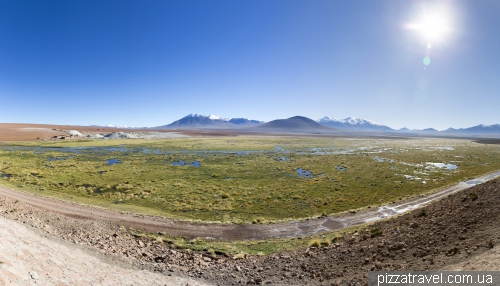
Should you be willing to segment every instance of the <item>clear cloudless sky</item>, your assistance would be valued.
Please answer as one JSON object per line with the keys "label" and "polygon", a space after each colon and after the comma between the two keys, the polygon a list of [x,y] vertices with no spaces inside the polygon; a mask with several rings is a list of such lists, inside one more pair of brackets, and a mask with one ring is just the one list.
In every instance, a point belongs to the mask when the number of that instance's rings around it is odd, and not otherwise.
{"label": "clear cloudless sky", "polygon": [[[165,125],[190,113],[214,114],[224,117],[243,117],[267,121],[299,115],[317,120],[326,115],[338,118],[350,116],[367,119],[395,128],[459,128],[482,124],[500,124],[500,0],[464,1],[328,0],[283,0],[173,1],[165,0],[33,1],[1,0],[0,8],[0,122],[19,122],[88,125],[124,124],[136,127]],[[421,24],[426,15],[433,15],[434,20],[428,33],[438,33],[432,38],[411,24]]]}

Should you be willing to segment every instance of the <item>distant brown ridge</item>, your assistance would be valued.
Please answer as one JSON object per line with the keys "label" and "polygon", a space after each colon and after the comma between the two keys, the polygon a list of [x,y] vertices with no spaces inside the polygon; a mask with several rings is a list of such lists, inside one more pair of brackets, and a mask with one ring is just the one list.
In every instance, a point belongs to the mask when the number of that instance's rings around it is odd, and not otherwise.
{"label": "distant brown ridge", "polygon": [[282,119],[274,120],[260,126],[255,127],[251,129],[272,132],[287,132],[310,133],[316,132],[325,133],[332,133],[338,130],[336,129],[324,126],[309,118],[301,116],[295,116],[287,119]]}

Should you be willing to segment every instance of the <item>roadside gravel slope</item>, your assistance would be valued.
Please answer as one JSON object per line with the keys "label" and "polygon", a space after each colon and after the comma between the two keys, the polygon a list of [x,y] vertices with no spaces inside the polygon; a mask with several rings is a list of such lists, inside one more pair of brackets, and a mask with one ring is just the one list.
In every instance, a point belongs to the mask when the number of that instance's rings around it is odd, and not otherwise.
{"label": "roadside gravel slope", "polygon": [[126,267],[104,261],[96,255],[92,255],[91,250],[80,248],[74,245],[70,245],[56,238],[50,238],[37,231],[30,229],[19,222],[0,217],[0,285],[184,285],[209,285],[186,278],[168,276],[158,273]]}

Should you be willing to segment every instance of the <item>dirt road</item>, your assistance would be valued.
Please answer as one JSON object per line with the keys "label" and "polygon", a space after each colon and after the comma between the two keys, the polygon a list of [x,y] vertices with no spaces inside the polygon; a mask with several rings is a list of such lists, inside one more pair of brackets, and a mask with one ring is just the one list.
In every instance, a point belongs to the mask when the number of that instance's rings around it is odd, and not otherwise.
{"label": "dirt road", "polygon": [[237,240],[262,239],[286,237],[307,235],[336,230],[351,226],[375,221],[402,213],[416,208],[477,184],[488,181],[500,176],[500,170],[468,181],[459,183],[435,193],[426,196],[418,197],[394,204],[377,208],[363,210],[353,214],[344,214],[336,216],[300,221],[272,224],[232,225],[201,223],[195,223],[159,217],[145,216],[140,216],[132,214],[123,214],[116,211],[87,206],[45,197],[5,187],[0,187],[0,195],[24,202],[51,211],[74,217],[78,217],[96,219],[155,233],[159,231],[175,236],[212,238],[224,240]]}

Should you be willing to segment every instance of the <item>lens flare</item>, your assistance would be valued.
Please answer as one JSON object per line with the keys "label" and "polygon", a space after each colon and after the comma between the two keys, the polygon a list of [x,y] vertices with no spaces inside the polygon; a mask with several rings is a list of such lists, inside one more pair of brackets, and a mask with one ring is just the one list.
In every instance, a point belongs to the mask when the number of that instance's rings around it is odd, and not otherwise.
{"label": "lens flare", "polygon": [[425,58],[424,56],[423,63],[425,66],[429,66],[431,62],[431,60],[429,56],[426,56]]}
{"label": "lens flare", "polygon": [[424,43],[428,44],[428,47],[435,43],[441,43],[448,38],[452,31],[452,13],[448,7],[442,6],[430,6],[423,8],[418,16],[414,17],[415,21],[407,24],[406,28],[416,32]]}

